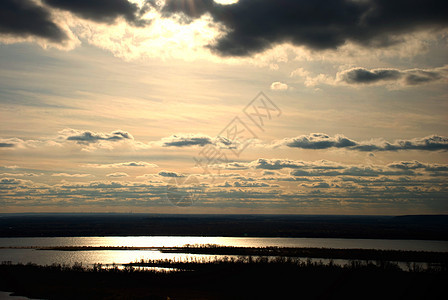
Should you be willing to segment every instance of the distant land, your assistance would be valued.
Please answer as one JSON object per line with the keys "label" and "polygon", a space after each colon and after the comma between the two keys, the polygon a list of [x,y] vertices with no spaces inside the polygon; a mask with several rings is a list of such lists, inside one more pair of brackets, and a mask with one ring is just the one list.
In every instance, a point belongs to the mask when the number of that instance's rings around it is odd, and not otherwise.
{"label": "distant land", "polygon": [[341,215],[189,215],[145,214],[88,213],[84,214],[80,213],[72,214],[65,213],[57,214],[31,214],[0,214],[0,237],[52,237],[75,236],[216,236],[239,237],[288,237],[391,239],[448,240],[448,215],[415,215],[393,216],[363,216]]}

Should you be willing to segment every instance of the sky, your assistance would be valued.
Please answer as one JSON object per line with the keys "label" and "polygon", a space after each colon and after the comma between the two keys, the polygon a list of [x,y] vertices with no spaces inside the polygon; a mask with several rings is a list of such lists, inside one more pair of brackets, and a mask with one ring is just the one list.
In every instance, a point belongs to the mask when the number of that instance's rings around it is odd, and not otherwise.
{"label": "sky", "polygon": [[218,0],[1,0],[0,8],[0,212],[91,212],[261,214],[350,214],[359,215],[448,214],[448,2],[433,0]]}

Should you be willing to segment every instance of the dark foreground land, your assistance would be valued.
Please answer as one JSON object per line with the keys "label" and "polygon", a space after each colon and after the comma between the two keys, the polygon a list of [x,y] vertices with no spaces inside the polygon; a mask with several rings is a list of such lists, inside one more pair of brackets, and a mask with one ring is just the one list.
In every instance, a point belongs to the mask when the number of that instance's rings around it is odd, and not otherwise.
{"label": "dark foreground land", "polygon": [[144,214],[0,214],[0,237],[103,236],[221,236],[240,237],[244,236],[263,237],[298,237],[321,238],[357,238],[400,239],[448,240],[448,215],[396,216],[357,216],[281,215],[166,215]]}
{"label": "dark foreground land", "polygon": [[145,271],[130,265],[121,270],[117,268],[105,269],[97,265],[91,268],[84,268],[80,265],[64,266],[9,265],[5,264],[0,265],[0,290],[15,291],[17,295],[22,295],[43,299],[443,299],[448,293],[448,274],[446,270],[434,269],[403,271],[396,265],[389,263],[372,263],[355,261],[345,266],[282,258],[271,260],[264,258],[241,258],[235,259],[223,258],[219,260],[199,263],[182,263],[165,261],[140,263],[146,266],[167,266],[179,268],[181,271],[167,272]]}

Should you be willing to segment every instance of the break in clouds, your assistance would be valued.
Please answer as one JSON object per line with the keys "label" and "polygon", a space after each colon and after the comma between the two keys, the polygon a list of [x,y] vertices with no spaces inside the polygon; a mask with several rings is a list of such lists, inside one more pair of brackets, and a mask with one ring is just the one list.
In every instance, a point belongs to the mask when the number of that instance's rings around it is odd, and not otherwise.
{"label": "break in clouds", "polygon": [[173,18],[181,24],[186,24],[205,15],[210,16],[212,20],[222,28],[222,34],[217,37],[216,41],[205,46],[218,55],[242,57],[260,53],[277,45],[286,43],[316,50],[335,49],[347,43],[353,43],[372,48],[382,48],[401,43],[403,35],[424,30],[438,31],[447,27],[448,3],[442,0],[419,0],[415,1],[399,0],[368,0],[364,1],[354,0],[284,0],[280,1],[262,0],[243,0],[227,5],[219,4],[212,0],[175,0],[157,1],[151,0],[143,1],[140,5],[126,0],[44,0],[40,2],[29,0],[2,0],[0,4],[0,33],[23,38],[32,37],[43,38],[54,43],[63,43],[70,37],[57,17],[60,12],[68,12],[80,18],[104,24],[112,24],[122,19],[132,26],[151,27],[151,20],[143,18],[146,12],[150,10],[158,12],[160,18]]}

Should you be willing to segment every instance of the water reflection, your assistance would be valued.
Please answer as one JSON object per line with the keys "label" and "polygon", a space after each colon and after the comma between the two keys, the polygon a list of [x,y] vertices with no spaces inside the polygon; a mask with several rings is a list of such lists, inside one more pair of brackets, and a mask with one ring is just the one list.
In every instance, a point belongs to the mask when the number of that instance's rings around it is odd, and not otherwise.
{"label": "water reflection", "polygon": [[[185,245],[206,244],[214,244],[224,246],[251,247],[266,247],[270,246],[287,247],[316,247],[339,248],[349,248],[395,250],[435,251],[448,252],[448,245],[446,241],[381,240],[339,239],[293,238],[251,238],[229,237],[216,237],[160,236],[154,237],[140,236],[138,237],[68,237],[46,238],[0,238],[0,247],[34,247],[79,246],[152,247],[180,247]],[[14,263],[26,263],[30,262],[43,265],[60,264],[72,264],[81,262],[85,265],[92,265],[96,263],[109,264],[121,264],[146,260],[171,259],[182,261],[193,259],[213,259],[215,255],[184,254],[178,253],[163,253],[153,250],[102,250],[80,251],[48,251],[33,249],[20,249],[2,248],[0,252],[0,261],[10,261]]]}

